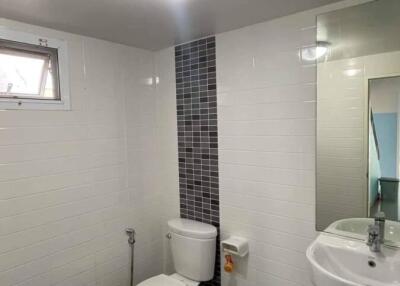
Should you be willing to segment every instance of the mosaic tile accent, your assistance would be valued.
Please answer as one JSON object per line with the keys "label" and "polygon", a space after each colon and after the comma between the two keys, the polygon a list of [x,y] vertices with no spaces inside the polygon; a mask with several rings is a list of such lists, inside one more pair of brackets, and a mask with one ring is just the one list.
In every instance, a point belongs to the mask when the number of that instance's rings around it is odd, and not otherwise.
{"label": "mosaic tile accent", "polygon": [[[176,80],[178,138],[179,170],[180,206],[181,217],[212,224],[219,229],[219,188],[218,165],[218,145],[216,67],[216,47],[215,37],[210,37],[175,47]],[[202,285],[220,286],[220,275],[219,238],[218,236],[215,276],[213,280]]]}

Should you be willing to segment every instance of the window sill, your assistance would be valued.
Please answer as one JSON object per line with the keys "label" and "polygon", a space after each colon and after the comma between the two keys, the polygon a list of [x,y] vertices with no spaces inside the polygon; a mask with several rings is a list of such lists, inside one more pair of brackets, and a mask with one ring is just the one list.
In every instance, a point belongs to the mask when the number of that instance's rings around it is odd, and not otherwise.
{"label": "window sill", "polygon": [[69,101],[43,100],[18,99],[0,98],[0,110],[70,110],[70,105]]}

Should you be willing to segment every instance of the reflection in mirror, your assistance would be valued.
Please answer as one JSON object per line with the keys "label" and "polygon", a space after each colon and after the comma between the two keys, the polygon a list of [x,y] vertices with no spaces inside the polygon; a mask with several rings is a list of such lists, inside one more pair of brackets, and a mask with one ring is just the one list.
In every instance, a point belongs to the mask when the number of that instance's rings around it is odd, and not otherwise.
{"label": "reflection in mirror", "polygon": [[[317,152],[316,187],[317,191],[316,204],[316,229],[322,231],[336,221],[351,218],[364,218],[373,217],[377,211],[384,211],[389,220],[399,220],[398,188],[400,175],[399,158],[400,132],[398,123],[400,107],[399,91],[400,85],[400,0],[379,0],[317,16],[317,43],[323,43],[327,50],[317,60]],[[346,220],[341,225],[366,227],[373,220],[367,219],[362,224]]]}
{"label": "reflection in mirror", "polygon": [[369,214],[373,218],[378,212],[383,211],[388,219],[395,220],[399,220],[399,204],[398,200],[399,172],[399,131],[398,116],[400,109],[400,77],[390,77],[386,78],[370,79],[369,84],[370,117],[369,126],[369,205],[370,209]]}

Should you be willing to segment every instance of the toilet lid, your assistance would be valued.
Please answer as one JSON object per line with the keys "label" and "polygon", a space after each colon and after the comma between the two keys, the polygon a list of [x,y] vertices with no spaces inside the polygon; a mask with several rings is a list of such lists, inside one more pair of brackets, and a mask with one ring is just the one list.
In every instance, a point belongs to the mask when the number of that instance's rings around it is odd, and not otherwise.
{"label": "toilet lid", "polygon": [[185,286],[185,284],[180,281],[163,274],[156,276],[148,279],[139,284],[138,286]]}

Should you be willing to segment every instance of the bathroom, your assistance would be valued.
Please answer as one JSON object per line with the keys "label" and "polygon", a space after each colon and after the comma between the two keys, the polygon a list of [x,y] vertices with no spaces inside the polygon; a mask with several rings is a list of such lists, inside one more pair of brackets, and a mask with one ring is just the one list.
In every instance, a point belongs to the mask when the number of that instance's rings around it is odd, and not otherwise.
{"label": "bathroom", "polygon": [[266,0],[262,1],[212,0],[58,0],[14,1],[0,0],[0,286],[192,286],[196,285],[217,286],[395,286],[400,282],[400,206],[398,202],[399,152],[400,40],[400,0]]}

